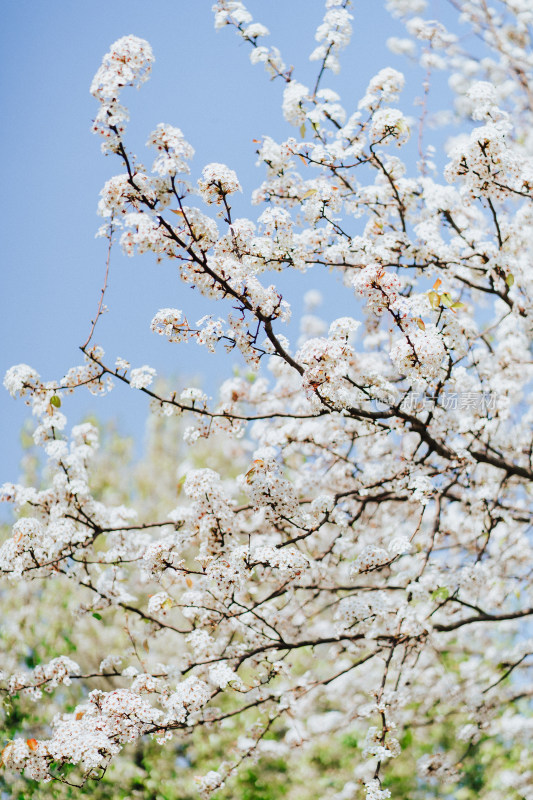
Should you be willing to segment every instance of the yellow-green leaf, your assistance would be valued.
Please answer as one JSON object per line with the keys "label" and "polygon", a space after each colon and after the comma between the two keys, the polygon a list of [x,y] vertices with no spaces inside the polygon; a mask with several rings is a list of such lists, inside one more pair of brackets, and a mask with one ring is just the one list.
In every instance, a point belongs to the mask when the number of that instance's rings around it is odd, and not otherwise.
{"label": "yellow-green leaf", "polygon": [[514,278],[513,274],[509,273],[506,277],[505,281],[508,287],[510,288],[513,286],[514,282]]}
{"label": "yellow-green leaf", "polygon": [[431,306],[434,310],[438,310],[440,303],[440,298],[436,291],[429,291],[428,294],[429,301]]}

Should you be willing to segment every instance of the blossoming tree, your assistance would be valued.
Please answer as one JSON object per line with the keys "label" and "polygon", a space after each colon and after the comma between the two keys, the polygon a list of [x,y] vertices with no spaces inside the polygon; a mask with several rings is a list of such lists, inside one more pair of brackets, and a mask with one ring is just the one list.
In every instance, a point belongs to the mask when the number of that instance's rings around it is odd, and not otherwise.
{"label": "blossoming tree", "polygon": [[[197,389],[159,390],[154,369],[111,358],[94,342],[105,290],[79,365],[51,383],[25,364],[8,370],[4,386],[30,404],[38,422],[33,438],[50,461],[46,486],[4,485],[3,497],[21,512],[0,550],[0,568],[5,588],[57,625],[49,605],[63,598],[73,637],[86,641],[75,662],[73,648],[39,664],[22,664],[23,643],[3,653],[1,689],[5,697],[42,703],[40,724],[28,730],[22,717],[1,755],[6,775],[92,787],[112,762],[130,757],[131,745],[153,739],[175,759],[176,743],[225,731],[224,752],[196,781],[201,796],[224,792],[244,762],[275,752],[295,764],[316,739],[356,736],[350,763],[320,793],[311,785],[302,797],[387,799],[401,763],[410,765],[409,797],[469,796],[463,773],[487,741],[516,756],[492,767],[484,798],[531,798],[530,714],[533,598],[530,500],[533,472],[531,381],[533,182],[533,11],[526,0],[450,0],[478,42],[471,47],[441,23],[424,18],[425,0],[388,0],[387,7],[406,23],[406,38],[391,40],[391,49],[417,59],[426,71],[426,100],[434,70],[448,71],[462,133],[452,144],[443,176],[423,138],[428,126],[425,100],[417,122],[396,107],[405,78],[391,67],[377,73],[354,110],[323,84],[351,37],[350,0],[326,0],[324,19],[317,31],[315,86],[302,85],[240,1],[218,0],[214,7],[216,28],[231,27],[249,46],[251,57],[283,86],[283,115],[296,131],[287,141],[260,140],[258,152],[266,177],[251,199],[263,209],[255,220],[233,217],[232,198],[240,189],[238,175],[226,164],[208,163],[196,183],[189,178],[193,149],[179,128],[160,123],[147,138],[155,157],[150,171],[128,150],[122,91],[147,81],[154,59],[149,43],[132,35],[120,38],[105,56],[90,88],[98,106],[93,128],[120,171],[100,192],[101,235],[131,255],[149,252],[177,267],[181,280],[212,300],[218,311],[191,325],[185,309],[163,308],[152,317],[151,330],[174,343],[195,342],[213,352],[238,351],[247,368],[224,382],[215,401]],[[152,480],[151,497],[124,499],[98,486],[97,429],[89,422],[68,430],[62,409],[72,391],[109,392],[113,384],[142,392],[156,415],[183,417],[183,437],[192,454],[203,441],[218,452],[215,466],[182,469],[174,499]],[[311,269],[339,273],[355,312],[326,326],[317,314]],[[292,305],[267,274],[300,271],[308,307],[295,342],[286,333]]]}

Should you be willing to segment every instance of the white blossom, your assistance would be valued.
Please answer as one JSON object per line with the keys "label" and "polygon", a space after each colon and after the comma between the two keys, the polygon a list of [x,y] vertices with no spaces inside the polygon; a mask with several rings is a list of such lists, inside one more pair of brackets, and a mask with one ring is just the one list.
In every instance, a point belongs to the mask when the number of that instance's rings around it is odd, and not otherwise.
{"label": "white blossom", "polygon": [[156,374],[155,369],[146,365],[142,366],[142,367],[131,369],[130,374],[130,387],[136,389],[141,389],[151,385]]}

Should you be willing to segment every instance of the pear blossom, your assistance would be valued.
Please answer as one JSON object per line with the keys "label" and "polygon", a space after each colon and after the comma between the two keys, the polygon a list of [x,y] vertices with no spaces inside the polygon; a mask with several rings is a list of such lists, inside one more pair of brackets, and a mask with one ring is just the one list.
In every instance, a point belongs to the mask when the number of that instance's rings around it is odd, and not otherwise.
{"label": "pear blossom", "polygon": [[198,182],[200,193],[206,203],[211,204],[211,203],[220,204],[224,196],[228,195],[241,190],[241,187],[235,172],[223,164],[213,163],[205,166],[202,172],[202,179]]}
{"label": "pear blossom", "polygon": [[142,366],[142,367],[131,369],[130,374],[130,387],[136,389],[141,389],[151,385],[156,374],[155,369],[146,365]]}

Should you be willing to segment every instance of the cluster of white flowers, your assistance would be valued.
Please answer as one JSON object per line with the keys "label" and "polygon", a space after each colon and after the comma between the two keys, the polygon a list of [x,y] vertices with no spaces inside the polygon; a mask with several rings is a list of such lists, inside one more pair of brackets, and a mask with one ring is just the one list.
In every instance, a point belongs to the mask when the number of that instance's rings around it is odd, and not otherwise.
{"label": "cluster of white flowers", "polygon": [[138,87],[148,80],[154,60],[152,50],[148,42],[130,34],[117,40],[105,56],[91,84],[91,93],[101,104],[93,125],[93,132],[104,137],[103,150],[116,151],[120,141],[120,137],[124,131],[124,125],[128,118],[128,111],[117,102],[121,90],[126,86],[134,86]]}
{"label": "cluster of white flowers", "polygon": [[199,345],[203,345],[211,352],[215,351],[216,344],[225,336],[225,321],[221,318],[214,319],[211,315],[206,315],[197,321],[198,331],[196,337],[196,341]]}
{"label": "cluster of white flowers", "polygon": [[297,354],[298,361],[304,366],[302,381],[308,397],[315,407],[319,408],[325,402],[333,403],[337,407],[342,407],[350,404],[352,397],[351,387],[345,378],[349,370],[350,363],[353,357],[353,349],[342,336],[335,336],[335,338],[313,338],[305,341]]}
{"label": "cluster of white flowers", "polygon": [[375,142],[383,143],[388,142],[390,138],[394,138],[399,146],[408,140],[410,132],[408,124],[404,115],[399,109],[388,108],[378,110],[373,114],[372,121],[370,128],[370,137]]}
{"label": "cluster of white flowers", "polygon": [[308,557],[295,548],[288,547],[282,548],[275,548],[268,546],[263,546],[255,549],[252,554],[253,559],[259,563],[266,564],[282,573],[284,579],[298,577],[310,566]]}
{"label": "cluster of white flowers", "polygon": [[405,79],[403,74],[394,69],[388,67],[383,69],[372,78],[368,86],[364,97],[359,104],[359,108],[373,112],[383,103],[388,103],[396,101],[405,83]]}
{"label": "cluster of white flowers", "polygon": [[182,488],[186,495],[193,500],[193,508],[194,516],[190,523],[198,533],[206,552],[213,554],[219,553],[223,542],[224,535],[232,532],[234,521],[234,512],[225,494],[220,476],[212,469],[201,469],[188,472]]}
{"label": "cluster of white flowers", "polygon": [[254,46],[250,53],[250,60],[252,64],[263,63],[268,74],[273,78],[283,74],[286,68],[278,48],[274,47],[269,48],[262,45],[257,45],[257,39],[270,35],[268,28],[261,23],[253,22],[253,17],[240,0],[218,0],[213,7],[215,18],[215,28],[219,29],[227,25],[231,25],[235,27],[238,34],[247,42]]}
{"label": "cluster of white flowers", "polygon": [[48,740],[28,740],[31,744],[17,738],[3,755],[3,759],[7,766],[24,771],[28,778],[50,780],[49,768],[52,763],[63,763],[79,764],[87,774],[99,767],[105,767],[112,756],[117,754],[125,743],[133,741],[156,726],[163,716],[163,711],[154,708],[137,694],[125,689],[119,689],[107,693],[96,690],[90,693],[87,704],[77,707],[73,713],[62,716],[54,721],[53,736]]}
{"label": "cluster of white flowers", "polygon": [[216,344],[224,335],[225,325],[223,318],[213,319],[211,315],[207,315],[196,322],[196,329],[191,329],[186,319],[182,319],[182,311],[172,308],[167,308],[159,310],[152,320],[151,325],[152,331],[167,338],[169,342],[180,342],[194,339],[198,344],[206,346],[209,351],[214,352]]}
{"label": "cluster of white flowers", "polygon": [[218,0],[213,9],[215,16],[215,28],[219,29],[228,24],[230,17],[239,25],[249,25],[252,21],[252,16],[240,0]]}
{"label": "cluster of white flowers", "polygon": [[113,387],[113,378],[104,371],[100,364],[105,352],[100,346],[95,346],[86,351],[85,356],[85,363],[77,367],[70,368],[66,374],[61,380],[61,385],[66,391],[70,393],[78,386],[85,386],[93,395],[102,395],[108,393]]}
{"label": "cluster of white flowers", "polygon": [[[268,74],[272,77],[276,77],[282,74],[286,68],[285,64],[277,47],[268,48],[264,46],[257,46],[250,54],[250,60],[252,64],[263,63]],[[243,37],[249,38],[245,31]],[[252,35],[255,37],[255,33]]]}
{"label": "cluster of white flowers", "polygon": [[499,109],[497,101],[497,96],[495,88],[492,84],[486,81],[478,81],[472,86],[468,92],[468,97],[472,104],[472,116],[474,120],[491,120],[495,121],[502,118],[506,118],[506,114]]}
{"label": "cluster of white flowers", "polygon": [[289,213],[284,209],[273,207],[269,207],[260,216],[258,221],[262,224],[264,233],[269,239],[269,244],[273,244],[278,248],[280,253],[285,250],[290,249],[293,244],[293,222]]}
{"label": "cluster of white flowers", "polygon": [[235,688],[243,688],[244,685],[241,679],[228,664],[221,662],[214,664],[209,668],[209,676],[212,683],[216,686],[223,689],[230,685]]}
{"label": "cluster of white flowers", "polygon": [[330,69],[337,74],[341,68],[338,59],[339,52],[349,44],[352,32],[351,21],[353,17],[347,10],[347,3],[343,0],[326,0],[326,12],[322,23],[317,29],[315,38],[320,43],[310,55],[310,60],[314,61],[319,60],[323,62],[325,67]]}
{"label": "cluster of white flowers", "polygon": [[242,190],[241,186],[238,180],[236,173],[225,165],[217,163],[212,163],[205,166],[202,171],[202,177],[198,182],[199,193],[207,204],[221,204],[226,196]]}
{"label": "cluster of white flowers", "polygon": [[380,783],[378,779],[374,779],[364,784],[366,800],[386,800],[391,797],[391,793],[389,789],[382,789]]}
{"label": "cluster of white flowers", "polygon": [[269,136],[265,136],[262,140],[258,149],[258,153],[259,159],[258,164],[264,163],[267,167],[270,175],[278,175],[288,169],[291,158],[294,152],[293,148],[297,147],[297,141],[294,139],[290,139],[285,142],[280,144],[276,142]]}
{"label": "cluster of white flowers", "polygon": [[207,800],[216,791],[224,787],[225,783],[219,772],[212,770],[197,779],[197,786],[199,794],[202,800]]}
{"label": "cluster of white flowers", "polygon": [[17,396],[21,397],[31,395],[40,385],[40,375],[32,368],[25,364],[18,364],[8,369],[3,380],[3,385],[13,398]]}
{"label": "cluster of white flowers", "polygon": [[170,609],[172,608],[173,602],[169,595],[165,591],[154,594],[150,597],[148,603],[148,611],[150,615],[165,614]]}
{"label": "cluster of white flowers", "polygon": [[394,309],[397,305],[402,285],[399,276],[394,272],[386,270],[378,264],[371,264],[358,271],[353,280],[353,284],[356,294],[365,298],[367,309],[381,315],[388,307]]}
{"label": "cluster of white flowers", "polygon": [[399,373],[413,379],[419,378],[434,379],[438,374],[446,354],[446,350],[441,336],[435,331],[426,326],[426,330],[418,330],[414,329],[397,340],[393,345],[390,351],[390,357]]}
{"label": "cluster of white flowers", "polygon": [[328,336],[333,339],[338,339],[350,341],[354,336],[356,332],[361,326],[361,322],[351,317],[341,317],[334,320],[329,327]]}
{"label": "cluster of white flowers", "polygon": [[177,685],[175,691],[163,700],[168,719],[177,722],[185,722],[189,717],[202,709],[211,700],[211,691],[207,683],[194,677],[189,677]]}
{"label": "cluster of white flowers", "polygon": [[506,198],[514,189],[521,186],[523,163],[508,142],[508,122],[487,122],[483,127],[474,129],[466,140],[455,147],[450,156],[450,160],[445,171],[445,176],[450,183],[460,179],[463,184],[465,192],[472,197]]}
{"label": "cluster of white flowers", "polygon": [[296,126],[301,126],[306,121],[306,112],[304,104],[309,98],[309,89],[305,85],[293,80],[285,87],[283,98],[283,113],[286,120]]}
{"label": "cluster of white flowers", "polygon": [[[71,520],[59,517],[51,520],[46,526],[38,519],[30,517],[21,517],[14,525],[12,531],[12,537],[6,540],[0,547],[0,570],[10,575],[13,580],[22,576],[30,578],[32,569],[34,572],[39,566],[47,567],[50,574],[54,574],[54,564],[73,548],[82,544],[87,538],[87,533],[76,526]],[[87,491],[81,479],[77,484],[72,481],[71,485],[66,487],[68,493],[78,490],[82,495]]]}
{"label": "cluster of white flowers", "polygon": [[268,454],[264,457],[255,458],[251,467],[244,477],[243,487],[256,507],[265,509],[266,514],[282,515],[290,517],[294,514],[298,506],[297,496],[289,481],[284,477],[277,462]]}
{"label": "cluster of white flowers", "polygon": [[375,545],[367,545],[364,549],[358,556],[352,566],[352,573],[355,577],[358,573],[370,571],[390,562],[391,556],[389,552],[383,548]]}
{"label": "cluster of white flowers", "polygon": [[156,370],[148,365],[143,365],[142,367],[130,369],[130,387],[133,389],[142,389],[151,385],[156,375]]}
{"label": "cluster of white flowers", "polygon": [[99,666],[99,670],[103,673],[107,672],[109,670],[118,671],[117,667],[118,668],[122,662],[122,656],[112,654],[105,657],[101,662]]}
{"label": "cluster of white flowers", "polygon": [[161,538],[147,545],[143,554],[143,565],[152,577],[158,580],[164,571],[169,570],[171,574],[173,570],[178,570],[184,563],[175,551],[177,544],[175,536],[170,535]]}
{"label": "cluster of white flowers", "polygon": [[[196,245],[204,252],[208,250],[217,242],[219,234],[216,222],[196,208],[192,207],[183,206],[177,216],[177,220],[174,221],[174,229],[180,239],[185,242],[191,245]],[[201,284],[198,280],[198,276],[195,268],[198,265],[192,265],[189,272],[185,271],[187,267],[183,266],[182,278],[191,282],[196,282],[202,288]],[[212,285],[212,279],[209,285]]]}
{"label": "cluster of white flowers", "polygon": [[123,87],[128,86],[134,86],[138,87],[148,79],[154,59],[151,47],[147,41],[131,35],[120,38],[114,43],[104,57],[102,63],[93,80],[90,88],[91,94],[102,102],[108,102],[116,98]]}
{"label": "cluster of white flowers", "polygon": [[16,672],[9,678],[7,689],[10,694],[21,692],[29,696],[34,700],[41,699],[43,690],[50,692],[61,684],[70,685],[72,676],[79,675],[81,670],[77,663],[65,656],[60,656],[45,664],[37,665],[32,672]]}
{"label": "cluster of white flowers", "polygon": [[363,751],[363,756],[367,758],[374,756],[381,760],[389,758],[394,758],[400,755],[401,749],[398,741],[393,737],[390,734],[384,739],[382,730],[372,725],[368,730],[365,739]]}
{"label": "cluster of white flowers", "polygon": [[206,576],[211,582],[213,593],[218,597],[229,598],[242,587],[244,576],[241,563],[235,563],[234,559],[219,558],[210,562],[205,569]]}
{"label": "cluster of white flowers", "polygon": [[190,170],[188,163],[194,155],[194,149],[185,139],[180,129],[161,122],[150,135],[146,145],[153,147],[159,152],[152,166],[153,172],[163,177],[173,177],[178,174],[183,173],[188,174]]}
{"label": "cluster of white flowers", "polygon": [[149,180],[145,175],[138,174],[132,179],[126,174],[121,174],[108,180],[101,191],[98,211],[99,215],[104,217],[123,216],[130,212],[141,208],[143,197],[152,202],[156,199]]}
{"label": "cluster of white flowers", "polygon": [[434,484],[428,476],[422,474],[412,475],[409,485],[409,488],[414,489],[412,500],[417,501],[426,506],[435,489]]}
{"label": "cluster of white flowers", "polygon": [[7,744],[2,751],[2,764],[9,770],[24,771],[26,777],[38,781],[49,782],[51,779],[49,772],[47,760],[43,756],[46,752],[41,743],[34,739],[26,740],[17,736],[15,739]]}
{"label": "cluster of white flowers", "polygon": [[185,340],[189,330],[187,322],[182,319],[182,311],[174,308],[166,308],[159,310],[152,320],[151,325],[152,331],[166,337],[169,342],[177,342]]}
{"label": "cluster of white flowers", "polygon": [[162,254],[171,254],[173,249],[172,244],[164,234],[158,222],[148,214],[143,212],[138,213],[134,212],[127,214],[124,218],[123,223],[124,227],[131,229],[125,231],[120,238],[120,243],[125,254],[132,257],[136,252],[140,254],[147,252],[154,252],[160,261]]}

